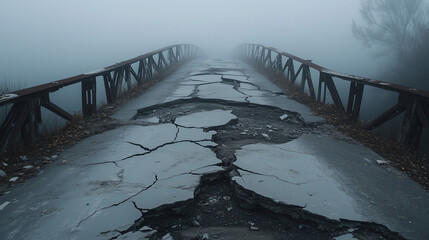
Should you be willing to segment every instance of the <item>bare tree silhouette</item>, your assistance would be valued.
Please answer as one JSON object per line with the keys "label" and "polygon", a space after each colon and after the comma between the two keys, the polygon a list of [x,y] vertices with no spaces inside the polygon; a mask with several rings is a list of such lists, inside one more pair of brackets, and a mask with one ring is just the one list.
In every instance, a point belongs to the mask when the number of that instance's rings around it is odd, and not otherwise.
{"label": "bare tree silhouette", "polygon": [[355,37],[363,42],[368,47],[375,45],[381,46],[387,53],[399,58],[407,57],[418,42],[420,37],[419,33],[425,24],[425,14],[423,4],[423,0],[362,0],[360,12],[364,25],[360,25],[353,21],[352,29]]}

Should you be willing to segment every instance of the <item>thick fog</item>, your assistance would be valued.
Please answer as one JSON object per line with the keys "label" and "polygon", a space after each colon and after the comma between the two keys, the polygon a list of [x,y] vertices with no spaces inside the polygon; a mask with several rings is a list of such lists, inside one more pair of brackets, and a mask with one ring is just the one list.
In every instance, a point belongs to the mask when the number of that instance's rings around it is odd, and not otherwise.
{"label": "thick fog", "polygon": [[353,36],[351,29],[352,20],[359,18],[359,1],[355,0],[286,0],[263,1],[249,0],[230,1],[226,0],[206,1],[197,0],[127,1],[100,0],[96,1],[60,1],[56,0],[34,1],[12,1],[0,0],[0,80],[21,86],[30,86],[90,71],[175,43],[192,43],[200,46],[209,57],[228,58],[232,49],[240,43],[249,42],[272,46],[318,63],[331,69],[368,76],[375,77],[377,60]]}
{"label": "thick fog", "polygon": [[[271,46],[309,60],[332,70],[388,81],[399,75],[390,70],[393,66],[389,57],[376,57],[373,50],[367,48],[354,37],[352,29],[353,20],[359,24],[363,22],[360,13],[361,2],[357,0],[268,0],[264,1],[252,0],[181,0],[145,1],[137,0],[117,1],[109,0],[85,1],[81,0],[67,1],[50,0],[36,1],[12,1],[0,0],[0,90],[28,87],[92,71],[172,44],[183,43],[197,44],[211,58],[230,58],[231,51],[240,43],[259,43],[267,46]],[[391,106],[396,99],[395,95],[369,88],[365,91],[362,114],[365,120],[372,119]],[[69,111],[80,111],[80,102],[68,101],[79,94],[80,89],[77,85],[52,95],[57,104]],[[348,92],[348,84],[339,82],[337,86],[344,99]],[[103,90],[101,86],[97,90],[97,95],[104,95]],[[402,78],[397,81],[405,85],[409,83]],[[407,74],[407,69],[401,73]]]}

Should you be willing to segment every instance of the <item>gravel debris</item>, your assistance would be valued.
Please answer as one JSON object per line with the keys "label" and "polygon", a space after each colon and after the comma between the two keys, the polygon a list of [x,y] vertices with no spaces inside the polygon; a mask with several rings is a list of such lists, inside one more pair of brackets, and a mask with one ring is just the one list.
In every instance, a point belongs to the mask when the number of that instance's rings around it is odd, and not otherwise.
{"label": "gravel debris", "polygon": [[13,177],[9,179],[9,182],[15,182],[20,178],[18,177]]}

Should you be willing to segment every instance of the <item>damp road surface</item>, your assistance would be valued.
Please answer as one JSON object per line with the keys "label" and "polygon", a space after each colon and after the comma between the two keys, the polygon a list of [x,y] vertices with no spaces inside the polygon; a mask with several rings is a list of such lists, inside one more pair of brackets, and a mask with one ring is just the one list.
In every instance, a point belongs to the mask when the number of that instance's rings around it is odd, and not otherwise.
{"label": "damp road surface", "polygon": [[321,118],[312,114],[309,108],[290,99],[276,86],[242,62],[227,60],[205,60],[199,59],[189,63],[153,87],[145,94],[132,100],[113,115],[114,128],[83,140],[60,154],[57,160],[40,172],[38,176],[16,186],[8,193],[0,196],[0,239],[245,239],[429,239],[429,194],[420,186],[390,166],[388,162],[354,140],[338,132]]}

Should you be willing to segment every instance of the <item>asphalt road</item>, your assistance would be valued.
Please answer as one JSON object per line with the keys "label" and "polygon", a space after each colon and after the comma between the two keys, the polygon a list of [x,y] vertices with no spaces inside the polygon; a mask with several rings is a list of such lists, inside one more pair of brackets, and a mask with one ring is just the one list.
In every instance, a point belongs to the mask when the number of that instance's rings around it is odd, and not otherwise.
{"label": "asphalt road", "polygon": [[132,100],[111,116],[117,124],[116,128],[88,138],[61,153],[56,161],[40,172],[38,176],[16,186],[9,192],[0,197],[0,239],[266,239],[429,239],[429,194],[419,185],[393,168],[379,156],[354,140],[338,132],[321,118],[313,115],[309,108],[290,99],[277,87],[244,63],[227,60],[199,60],[188,63],[139,97]]}

